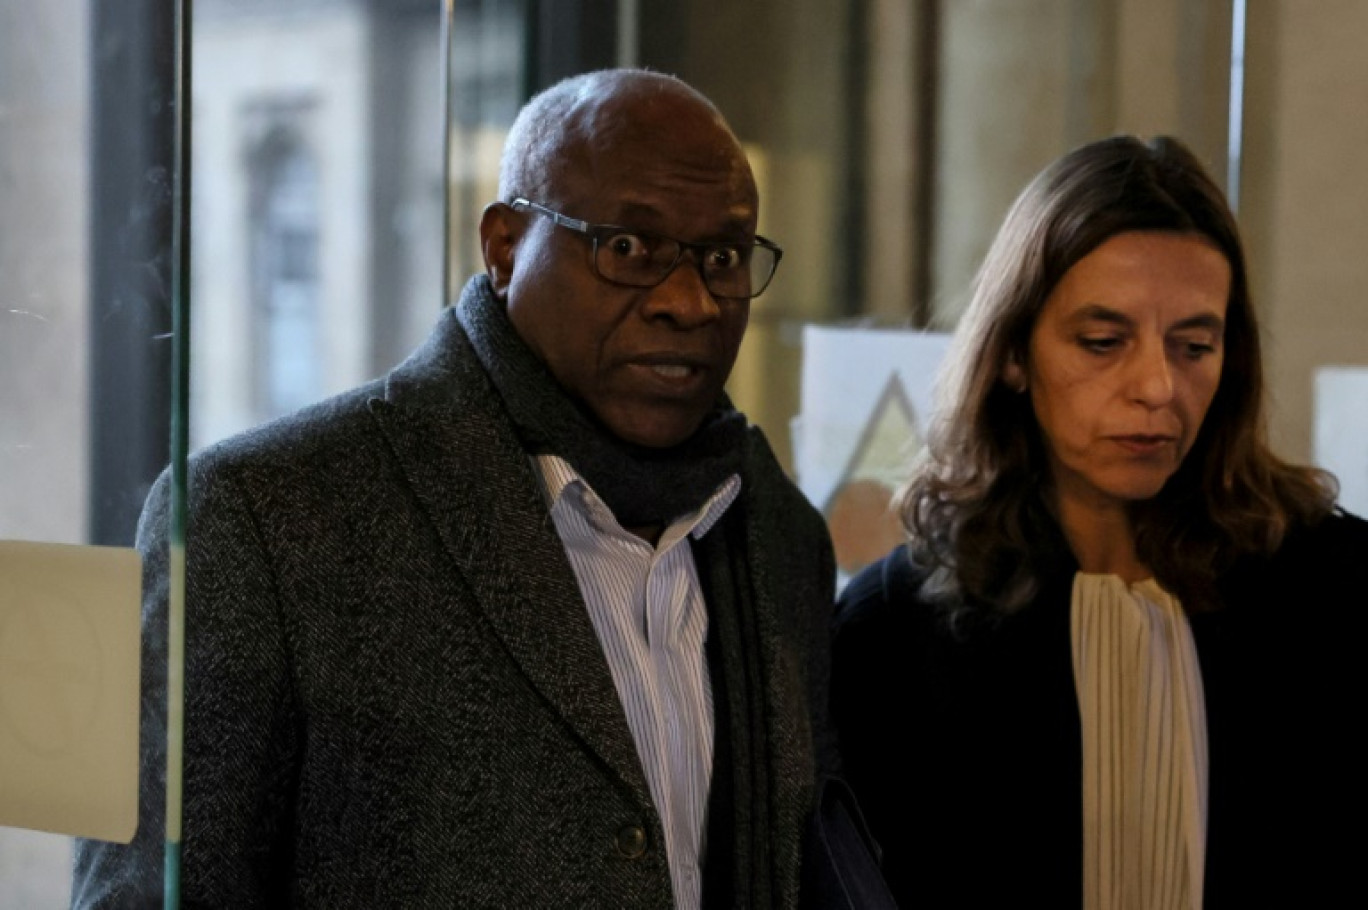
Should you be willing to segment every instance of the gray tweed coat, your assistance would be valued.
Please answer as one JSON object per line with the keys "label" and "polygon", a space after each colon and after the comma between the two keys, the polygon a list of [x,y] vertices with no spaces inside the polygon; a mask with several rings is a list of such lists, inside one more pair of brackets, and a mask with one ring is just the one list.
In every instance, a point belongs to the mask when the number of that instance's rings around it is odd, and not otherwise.
{"label": "gray tweed coat", "polygon": [[[184,904],[219,907],[671,907],[662,831],[613,683],[535,474],[457,320],[447,311],[427,344],[386,378],[213,447],[192,458],[187,610]],[[826,634],[832,585],[831,552],[820,517],[785,478],[758,430],[747,434],[741,497],[709,538],[731,523],[725,539],[744,541],[754,615],[740,620],[760,646],[771,785],[768,845],[776,907],[796,903],[801,830],[809,808],[824,719],[810,714],[826,684]],[[168,482],[164,475],[149,498],[138,536],[146,561],[144,795],[139,836],[129,848],[89,841],[78,845],[75,906],[146,906],[161,880],[164,652]]]}

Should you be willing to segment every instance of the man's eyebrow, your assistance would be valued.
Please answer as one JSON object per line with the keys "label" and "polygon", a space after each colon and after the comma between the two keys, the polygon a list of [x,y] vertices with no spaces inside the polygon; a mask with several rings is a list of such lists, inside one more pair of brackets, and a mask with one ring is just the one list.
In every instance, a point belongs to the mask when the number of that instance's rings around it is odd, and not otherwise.
{"label": "man's eyebrow", "polygon": [[[666,214],[656,205],[628,200],[619,204],[610,223],[617,226],[638,229],[645,232],[665,233]],[[748,218],[728,213],[726,220],[719,225],[719,229],[710,233],[707,237],[698,238],[693,242],[712,243],[731,243],[752,241],[755,233]],[[688,241],[693,238],[674,238]]]}
{"label": "man's eyebrow", "polygon": [[623,226],[635,227],[640,226],[647,227],[658,226],[663,219],[663,214],[656,206],[637,202],[624,202],[616,208],[615,222]]}

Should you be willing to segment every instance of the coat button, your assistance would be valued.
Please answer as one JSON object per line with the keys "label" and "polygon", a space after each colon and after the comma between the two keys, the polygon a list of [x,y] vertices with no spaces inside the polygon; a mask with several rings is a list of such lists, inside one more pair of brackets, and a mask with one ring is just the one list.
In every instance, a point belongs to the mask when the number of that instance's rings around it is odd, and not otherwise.
{"label": "coat button", "polygon": [[634,859],[640,857],[646,852],[647,844],[647,836],[644,828],[636,825],[628,825],[623,827],[617,832],[616,843],[619,852],[626,857]]}

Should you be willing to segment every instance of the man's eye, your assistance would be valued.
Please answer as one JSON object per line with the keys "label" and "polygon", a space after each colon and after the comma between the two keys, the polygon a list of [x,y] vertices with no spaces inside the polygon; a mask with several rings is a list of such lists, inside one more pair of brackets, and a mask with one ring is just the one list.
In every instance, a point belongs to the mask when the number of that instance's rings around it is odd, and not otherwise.
{"label": "man's eye", "polygon": [[638,235],[629,233],[618,233],[607,238],[604,245],[616,255],[625,258],[646,257],[650,255],[650,246],[644,238]]}
{"label": "man's eye", "polygon": [[707,258],[707,267],[715,271],[735,269],[741,266],[744,261],[744,255],[738,247],[713,247],[708,249]]}

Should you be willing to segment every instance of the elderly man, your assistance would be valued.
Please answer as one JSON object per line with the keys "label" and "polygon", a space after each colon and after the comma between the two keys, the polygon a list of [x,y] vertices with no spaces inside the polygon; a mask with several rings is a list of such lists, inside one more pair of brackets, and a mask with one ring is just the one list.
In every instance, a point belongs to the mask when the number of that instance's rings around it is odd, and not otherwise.
{"label": "elderly man", "polygon": [[[744,153],[714,106],[678,79],[624,69],[574,77],[533,98],[512,127],[502,162],[499,201],[486,208],[480,227],[487,274],[474,278],[424,346],[385,379],[209,449],[191,461],[184,874],[185,902],[207,906],[776,907],[796,904],[801,833],[826,749],[821,735],[832,558],[821,520],[784,476],[761,436],[722,394],[747,322],[749,302],[771,279],[781,251],[756,234],[758,195]],[[160,804],[145,798],[146,822],[131,849],[85,843],[78,858],[77,904],[118,905],[158,873]],[[150,498],[140,536],[149,564],[149,624],[165,622],[166,478]]]}

